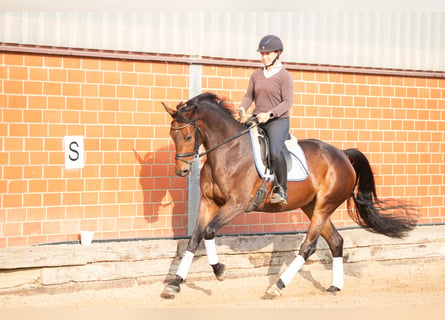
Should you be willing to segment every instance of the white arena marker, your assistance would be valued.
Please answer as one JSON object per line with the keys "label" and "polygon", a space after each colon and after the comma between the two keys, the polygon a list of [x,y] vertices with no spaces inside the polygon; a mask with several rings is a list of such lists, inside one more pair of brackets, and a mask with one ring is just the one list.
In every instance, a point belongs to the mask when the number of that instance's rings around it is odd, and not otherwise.
{"label": "white arena marker", "polygon": [[84,168],[85,157],[84,154],[84,136],[64,136],[65,162],[65,169],[79,169]]}

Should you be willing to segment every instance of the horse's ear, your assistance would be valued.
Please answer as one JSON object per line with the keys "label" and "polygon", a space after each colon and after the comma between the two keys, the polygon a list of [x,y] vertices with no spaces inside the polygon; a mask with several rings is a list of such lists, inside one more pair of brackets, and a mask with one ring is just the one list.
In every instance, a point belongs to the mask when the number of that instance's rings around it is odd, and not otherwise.
{"label": "horse's ear", "polygon": [[177,110],[175,110],[169,107],[163,102],[161,102],[165,109],[171,116],[174,120],[175,119],[177,114]]}

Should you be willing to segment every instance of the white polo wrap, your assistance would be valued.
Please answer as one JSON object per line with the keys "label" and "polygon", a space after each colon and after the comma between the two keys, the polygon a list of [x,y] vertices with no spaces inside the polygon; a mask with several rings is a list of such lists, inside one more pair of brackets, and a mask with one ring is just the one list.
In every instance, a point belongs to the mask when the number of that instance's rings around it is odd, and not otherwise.
{"label": "white polo wrap", "polygon": [[214,265],[218,263],[219,261],[216,250],[216,246],[215,239],[210,239],[212,240],[204,240],[206,250],[208,261],[208,262],[210,265]]}
{"label": "white polo wrap", "polygon": [[185,280],[187,276],[188,272],[194,256],[194,253],[193,253],[189,251],[185,251],[183,258],[182,258],[178,269],[176,274]]}
{"label": "white polo wrap", "polygon": [[305,262],[304,258],[300,255],[298,255],[288,267],[285,271],[281,276],[280,278],[286,287],[289,284]]}
{"label": "white polo wrap", "polygon": [[343,261],[343,257],[335,257],[334,256],[332,265],[333,273],[333,280],[332,285],[340,289],[342,289],[344,285],[344,276]]}

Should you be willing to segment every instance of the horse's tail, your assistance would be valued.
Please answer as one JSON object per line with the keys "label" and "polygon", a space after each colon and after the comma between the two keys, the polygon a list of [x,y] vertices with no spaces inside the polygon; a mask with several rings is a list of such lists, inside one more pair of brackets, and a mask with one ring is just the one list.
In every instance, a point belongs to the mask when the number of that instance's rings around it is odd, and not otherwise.
{"label": "horse's tail", "polygon": [[374,176],[369,161],[363,153],[356,149],[343,150],[351,162],[357,176],[356,187],[357,190],[352,193],[351,197],[355,205],[355,209],[351,209],[350,202],[348,200],[348,208],[350,213],[352,213],[351,217],[357,224],[370,230],[390,237],[400,238],[406,235],[407,232],[411,230],[416,226],[417,222],[416,208],[412,206],[398,201],[394,199],[382,200],[378,199],[375,186]]}

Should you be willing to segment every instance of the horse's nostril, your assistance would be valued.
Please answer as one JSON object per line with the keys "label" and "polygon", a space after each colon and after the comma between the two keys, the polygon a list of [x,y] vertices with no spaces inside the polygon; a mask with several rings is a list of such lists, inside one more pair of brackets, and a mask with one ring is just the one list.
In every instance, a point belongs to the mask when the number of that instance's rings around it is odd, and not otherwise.
{"label": "horse's nostril", "polygon": [[188,169],[185,169],[181,170],[175,170],[176,175],[180,176],[181,177],[185,177],[189,175],[190,174],[190,170]]}

